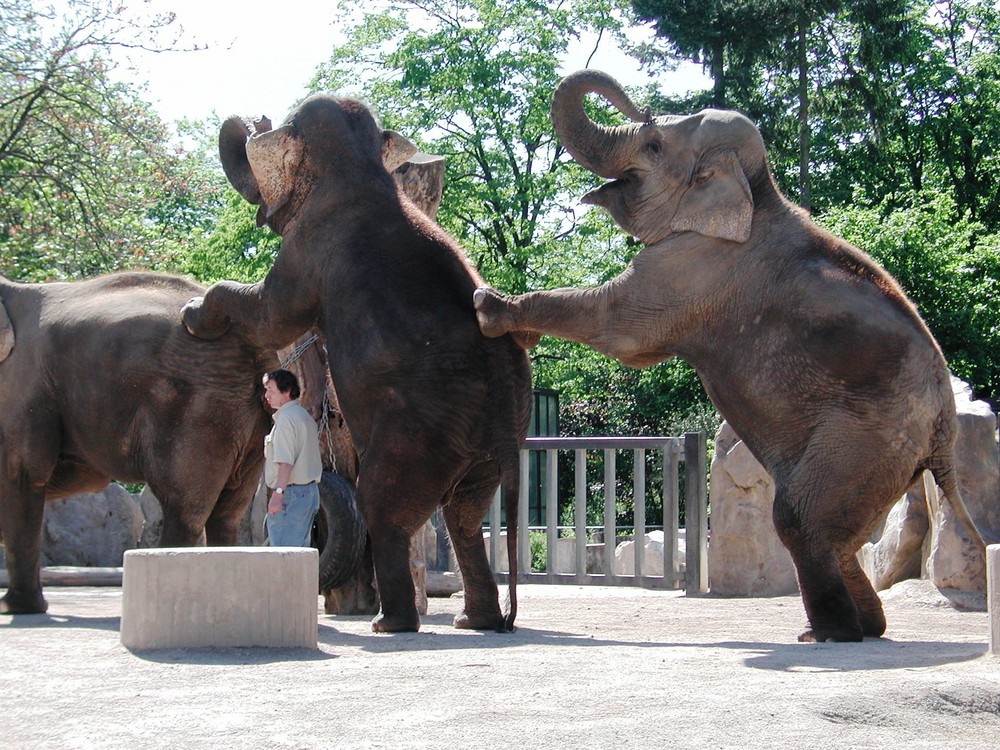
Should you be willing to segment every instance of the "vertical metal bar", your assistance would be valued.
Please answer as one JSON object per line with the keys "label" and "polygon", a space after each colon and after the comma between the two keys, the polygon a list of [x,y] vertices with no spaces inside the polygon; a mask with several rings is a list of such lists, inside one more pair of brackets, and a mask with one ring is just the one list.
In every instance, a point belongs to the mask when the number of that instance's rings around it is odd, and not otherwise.
{"label": "vertical metal bar", "polygon": [[558,530],[558,450],[549,448],[546,452],[546,475],[545,479],[546,499],[546,573],[550,583],[555,581],[554,577],[557,572],[556,565]]}
{"label": "vertical metal bar", "polygon": [[529,492],[529,450],[523,448],[520,459],[520,487],[517,519],[508,520],[508,534],[512,528],[517,535],[518,543],[518,570],[523,575],[531,572],[531,566],[530,543],[528,538]]}
{"label": "vertical metal bar", "polygon": [[672,579],[671,586],[682,582],[679,567],[678,541],[679,535],[679,471],[681,448],[679,441],[673,438],[664,448],[663,471],[663,495],[664,575]]}
{"label": "vertical metal bar", "polygon": [[708,524],[707,513],[707,467],[706,433],[702,432],[685,434],[685,501],[686,575],[686,593],[703,593],[708,591],[707,541]]}
{"label": "vertical metal bar", "polygon": [[587,573],[586,559],[587,543],[586,516],[587,489],[586,484],[586,449],[575,449],[575,506],[574,511],[575,533],[575,572],[577,581],[582,583]]}
{"label": "vertical metal bar", "polygon": [[644,574],[645,538],[646,527],[645,500],[646,483],[645,470],[645,449],[634,449],[633,454],[633,463],[634,533],[634,582],[639,585]]}
{"label": "vertical metal bar", "polygon": [[604,449],[604,497],[605,573],[607,584],[615,583],[616,521],[616,495],[615,490],[616,454],[614,449]]}
{"label": "vertical metal bar", "polygon": [[501,529],[501,489],[498,487],[489,511],[490,547],[489,546],[491,566],[495,575],[500,570],[499,557],[501,547],[500,543]]}

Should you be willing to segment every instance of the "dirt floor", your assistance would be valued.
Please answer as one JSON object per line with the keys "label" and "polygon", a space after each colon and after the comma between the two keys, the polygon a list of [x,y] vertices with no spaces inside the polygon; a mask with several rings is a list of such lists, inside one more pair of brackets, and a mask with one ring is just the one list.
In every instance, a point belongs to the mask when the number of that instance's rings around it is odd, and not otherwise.
{"label": "dirt floor", "polygon": [[13,749],[168,748],[564,748],[810,748],[878,747],[995,749],[1000,741],[1000,658],[988,654],[988,614],[954,610],[927,581],[907,581],[884,593],[888,624],[886,637],[857,644],[797,644],[805,618],[799,598],[726,599],[622,588],[521,585],[519,627],[514,634],[455,631],[449,623],[461,606],[458,598],[432,600],[420,634],[373,635],[368,618],[327,616],[319,609],[319,649],[209,649],[130,652],[119,644],[120,588],[48,588],[49,614],[0,618],[0,747]]}

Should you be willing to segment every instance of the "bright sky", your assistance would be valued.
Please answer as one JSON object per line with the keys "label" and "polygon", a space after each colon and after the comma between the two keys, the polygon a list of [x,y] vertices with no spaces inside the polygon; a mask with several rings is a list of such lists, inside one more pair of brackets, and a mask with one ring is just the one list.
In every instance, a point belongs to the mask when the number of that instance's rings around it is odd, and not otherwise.
{"label": "bright sky", "polygon": [[[214,0],[151,0],[149,6],[154,11],[173,11],[185,32],[184,43],[207,47],[203,51],[180,53],[139,53],[133,59],[139,76],[148,80],[147,97],[166,121],[171,122],[184,117],[213,120],[232,115],[266,115],[277,123],[307,92],[307,86],[319,64],[325,62],[336,38],[338,13],[335,2],[318,3],[313,0],[272,0],[266,4],[252,0],[238,5]],[[604,44],[608,49],[595,56],[590,65],[610,73],[629,86],[649,79],[647,74],[639,71],[638,64]],[[699,66],[686,65],[679,71],[660,78],[660,85],[677,92],[710,86]],[[584,66],[589,49],[567,62],[566,73]]]}

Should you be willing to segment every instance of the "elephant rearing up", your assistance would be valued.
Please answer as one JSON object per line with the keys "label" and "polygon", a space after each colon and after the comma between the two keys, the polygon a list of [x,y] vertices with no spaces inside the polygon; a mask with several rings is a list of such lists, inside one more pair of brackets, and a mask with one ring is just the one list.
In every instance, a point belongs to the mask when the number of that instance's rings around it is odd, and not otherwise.
{"label": "elephant rearing up", "polygon": [[[748,119],[735,112],[706,110],[694,115],[652,118],[636,109],[616,81],[598,71],[582,71],[566,78],[553,94],[552,123],[561,142],[581,165],[610,181],[583,198],[606,209],[619,225],[646,245],[618,277],[600,287],[536,292],[508,297],[483,287],[474,294],[479,320],[485,334],[552,335],[585,343],[633,367],[649,366],[676,355],[693,364],[713,402],[776,482],[773,518],[781,539],[793,557],[810,626],[799,640],[856,641],[883,633],[886,625],[880,600],[854,557],[879,518],[924,469],[930,469],[974,538],[978,537],[959,495],[952,454],[957,425],[948,369],[939,347],[895,280],[861,251],[825,232],[779,193],[770,174],[760,133]],[[589,92],[602,94],[635,123],[611,128],[594,124],[583,111],[583,99]]]}
{"label": "elephant rearing up", "polygon": [[376,631],[416,630],[419,626],[409,565],[409,540],[440,504],[463,576],[465,591],[464,611],[454,620],[457,627],[512,629],[516,608],[516,539],[510,534],[510,610],[501,614],[496,585],[485,554],[481,524],[498,486],[503,485],[508,519],[517,518],[519,449],[527,432],[531,401],[530,369],[527,355],[511,336],[485,337],[477,324],[471,296],[482,281],[457,244],[408,200],[388,173],[415,149],[402,138],[380,128],[368,109],[357,101],[318,94],[306,100],[274,131],[265,124],[252,130],[238,117],[227,120],[220,133],[220,155],[229,181],[250,202],[259,206],[258,219],[284,237],[280,253],[264,280],[251,286],[221,281],[184,308],[184,321],[193,334],[208,338],[222,334],[233,322],[256,329],[258,337],[282,347],[317,322],[327,338],[330,372],[360,461],[357,498],[369,532],[382,611],[372,624]]}

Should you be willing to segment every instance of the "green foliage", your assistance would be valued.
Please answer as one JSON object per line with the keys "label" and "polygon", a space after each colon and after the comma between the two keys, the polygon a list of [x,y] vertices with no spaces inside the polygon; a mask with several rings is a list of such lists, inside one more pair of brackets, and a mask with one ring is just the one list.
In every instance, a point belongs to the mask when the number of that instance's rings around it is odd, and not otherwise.
{"label": "green foliage", "polygon": [[914,196],[912,206],[900,209],[891,205],[873,208],[859,206],[833,209],[818,219],[827,228],[868,252],[893,274],[918,308],[941,347],[953,372],[972,385],[977,397],[990,399],[995,405],[1000,399],[1000,308],[996,303],[1000,290],[1000,234],[987,234],[981,224],[962,214],[948,194],[935,193]]}
{"label": "green foliage", "polygon": [[72,0],[59,16],[29,0],[3,0],[0,9],[0,145],[0,273],[22,280],[78,277],[124,267],[161,268],[168,264],[175,245],[168,226],[158,222],[172,212],[167,204],[191,197],[181,176],[174,171],[164,127],[133,87],[111,80],[110,50],[119,45],[149,46],[173,17],[138,19],[127,15],[120,5],[99,0]]}
{"label": "green foliage", "polygon": [[610,8],[596,2],[577,2],[546,8],[531,0],[444,2],[392,2],[382,14],[361,13],[368,3],[345,0],[346,43],[334,49],[329,62],[320,69],[313,86],[363,95],[389,125],[410,137],[425,151],[446,156],[445,191],[437,220],[460,242],[487,281],[500,289],[521,293],[552,277],[545,257],[560,257],[582,238],[569,230],[583,220],[574,205],[593,178],[565,158],[551,131],[548,113],[551,93],[561,76],[558,66],[570,40],[586,29],[614,25]]}

